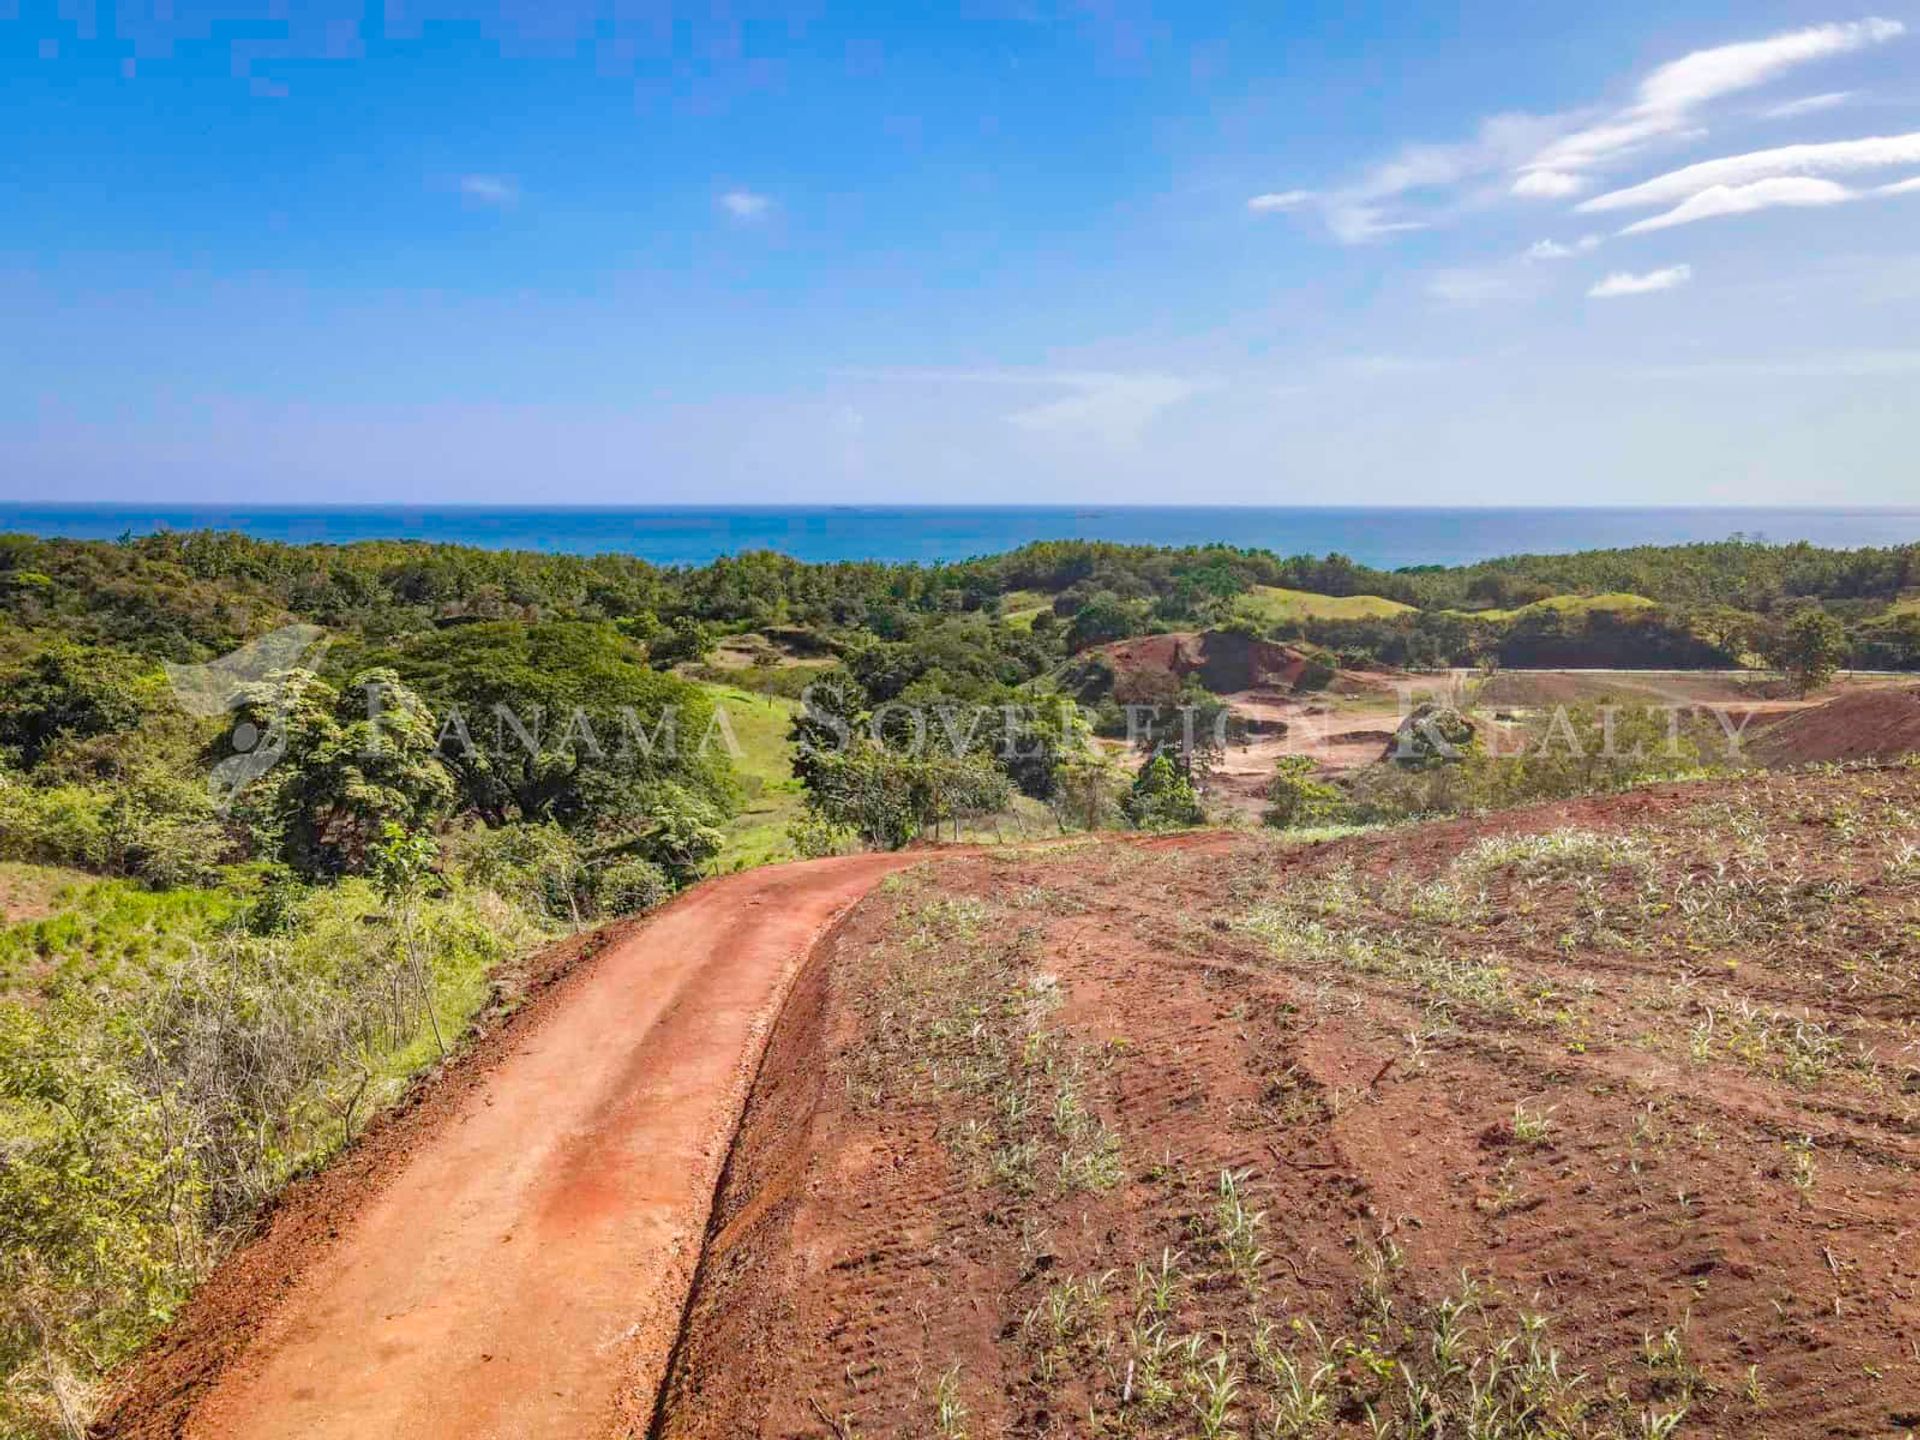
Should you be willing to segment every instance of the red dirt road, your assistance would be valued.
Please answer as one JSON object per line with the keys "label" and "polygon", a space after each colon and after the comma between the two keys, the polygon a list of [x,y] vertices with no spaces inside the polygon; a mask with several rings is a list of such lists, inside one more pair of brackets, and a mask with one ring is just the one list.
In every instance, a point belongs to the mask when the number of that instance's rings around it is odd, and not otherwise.
{"label": "red dirt road", "polygon": [[699,1254],[718,1177],[771,1026],[803,960],[821,934],[884,874],[914,862],[914,856],[866,855],[744,873],[697,887],[616,945],[549,1005],[306,1271],[193,1413],[184,1433],[202,1437],[569,1437],[644,1431]]}

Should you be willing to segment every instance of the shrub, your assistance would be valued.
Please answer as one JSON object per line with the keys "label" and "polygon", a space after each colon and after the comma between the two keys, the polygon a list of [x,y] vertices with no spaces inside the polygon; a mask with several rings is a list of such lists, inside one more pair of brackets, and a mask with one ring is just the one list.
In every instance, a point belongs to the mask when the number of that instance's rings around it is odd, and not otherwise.
{"label": "shrub", "polygon": [[37,787],[16,777],[0,776],[0,858],[89,869],[114,876],[136,877],[162,887],[208,883],[222,863],[233,858],[233,847],[204,787],[155,772],[142,774],[115,786],[68,784]]}
{"label": "shrub", "polygon": [[1473,721],[1450,705],[1430,701],[1419,704],[1399,727],[1391,753],[1392,760],[1405,768],[1420,769],[1461,761],[1474,750],[1476,728]]}
{"label": "shrub", "polygon": [[1303,828],[1337,822],[1346,815],[1345,794],[1335,785],[1316,778],[1314,762],[1308,756],[1282,756],[1276,764],[1276,773],[1267,790],[1269,805],[1262,818],[1267,825],[1279,828]]}
{"label": "shrub", "polygon": [[1140,771],[1122,807],[1129,821],[1137,828],[1147,830],[1179,828],[1205,823],[1205,811],[1188,777],[1164,753],[1150,757]]}
{"label": "shrub", "polygon": [[612,862],[601,869],[595,877],[593,891],[596,908],[601,915],[616,916],[640,913],[656,907],[671,895],[673,887],[667,875],[656,865],[644,859],[629,857]]}
{"label": "shrub", "polygon": [[555,823],[509,825],[466,832],[453,841],[453,864],[474,884],[490,889],[510,902],[551,920],[572,923],[591,911],[593,885],[575,839]]}
{"label": "shrub", "polygon": [[806,812],[787,825],[787,836],[796,853],[803,858],[821,858],[839,853],[854,841],[855,833],[850,826],[834,823],[814,813]]}

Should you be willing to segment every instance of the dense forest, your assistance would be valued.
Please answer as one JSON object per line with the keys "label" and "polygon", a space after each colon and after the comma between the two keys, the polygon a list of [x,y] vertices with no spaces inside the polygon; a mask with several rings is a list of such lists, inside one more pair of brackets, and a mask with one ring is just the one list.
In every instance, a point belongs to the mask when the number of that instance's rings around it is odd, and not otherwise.
{"label": "dense forest", "polygon": [[[602,919],[648,909],[721,862],[742,802],[766,779],[741,759],[721,695],[746,693],[798,796],[788,854],[903,843],[970,822],[1043,815],[1066,827],[1186,825],[1206,819],[1199,776],[1220,704],[1193,680],[1144,697],[1145,724],[1123,727],[1099,646],[1156,632],[1227,631],[1286,645],[1309,658],[1303,684],[1325,684],[1338,668],[1775,666],[1816,679],[1839,664],[1920,669],[1920,548],[1845,551],[1733,541],[1399,571],[1224,547],[1161,549],[1060,541],[951,565],[809,564],[762,552],[676,570],[617,555],[583,557],[392,542],[297,547],[217,533],[164,534],[106,543],[0,536],[0,1105],[0,1432],[79,1435],[98,1377],[155,1329],[282,1183],[338,1148],[502,995],[500,977],[537,946]],[[1340,790],[1285,764],[1272,790],[1274,824],[1370,820],[1602,783],[1566,767],[1422,763]],[[953,707],[968,707],[946,746],[888,744]],[[1089,731],[1132,733],[1140,748],[1123,759],[1084,742]],[[1170,738],[1198,712],[1201,753]]]}
{"label": "dense forest", "polygon": [[[1032,597],[1059,619],[1058,647],[1077,648],[1122,634],[1219,622],[1241,612],[1265,587],[1328,597],[1373,596],[1408,608],[1361,639],[1458,661],[1472,634],[1499,647],[1514,627],[1539,632],[1554,615],[1577,648],[1580,610],[1534,608],[1558,596],[1629,596],[1652,603],[1636,619],[1666,662],[1686,635],[1722,655],[1802,606],[1819,605],[1848,625],[1854,643],[1888,666],[1920,665],[1920,622],[1910,598],[1920,587],[1920,545],[1848,551],[1744,541],[1506,558],[1460,567],[1378,571],[1339,556],[1290,558],[1224,546],[1166,549],[1077,541],[1041,542],[1011,553],[947,565],[805,564],[768,551],[728,557],[695,569],[664,569],[630,557],[552,555],[406,542],[295,546],[198,531],[99,543],[0,536],[0,606],[13,634],[57,628],[64,636],[176,661],[203,660],[294,618],[378,641],[477,620],[590,620],[615,624],[659,662],[688,658],[719,632],[787,626],[898,641],[940,615],[997,613]],[[1627,664],[1632,646],[1607,641]]]}

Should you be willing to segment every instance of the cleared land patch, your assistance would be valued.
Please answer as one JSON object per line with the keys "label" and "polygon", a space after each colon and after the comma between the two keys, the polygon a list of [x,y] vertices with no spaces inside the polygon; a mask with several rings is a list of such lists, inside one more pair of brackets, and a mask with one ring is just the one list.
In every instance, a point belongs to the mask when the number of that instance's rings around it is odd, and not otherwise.
{"label": "cleared land patch", "polygon": [[816,960],[777,1033],[736,1150],[656,1434],[1522,1436],[1902,1434],[1920,1413],[1920,1254],[1910,1228],[1920,1202],[1920,976],[1910,938],[1920,913],[1920,771],[1890,770],[1657,789],[1313,846],[1219,836],[1183,847],[1086,846],[945,860],[888,883]]}

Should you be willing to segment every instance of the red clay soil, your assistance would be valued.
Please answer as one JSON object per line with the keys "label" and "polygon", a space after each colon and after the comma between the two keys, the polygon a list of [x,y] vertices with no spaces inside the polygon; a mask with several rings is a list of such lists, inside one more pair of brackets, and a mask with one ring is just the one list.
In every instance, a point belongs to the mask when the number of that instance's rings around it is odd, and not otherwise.
{"label": "red clay soil", "polygon": [[[1472,1389],[1539,1412],[1498,1434],[1583,1436],[1696,1436],[1896,1436],[1920,1429],[1920,871],[1920,773],[1888,772],[1675,786],[1301,848],[1258,835],[1157,854],[1115,846],[938,861],[865,901],[808,966],[773,1037],[729,1166],[654,1432],[657,1437],[1463,1435]],[[1289,1378],[1326,1396],[1322,1411],[1287,1410]],[[1540,849],[1484,847],[1509,835],[1548,835]],[[1406,1424],[1416,1378],[1431,1426]],[[1219,1190],[1231,1175],[1241,1222]]]}
{"label": "red clay soil", "polygon": [[1307,659],[1297,650],[1235,632],[1209,631],[1155,635],[1122,641],[1101,648],[1119,677],[1137,671],[1160,672],[1180,680],[1196,674],[1207,689],[1220,694],[1269,686],[1291,687],[1298,679]]}
{"label": "red clay soil", "polygon": [[1887,760],[1920,751],[1920,688],[1883,688],[1848,692],[1820,706],[1791,713],[1758,729],[1747,747],[1763,763],[1776,766],[1872,759]]}
{"label": "red clay soil", "polygon": [[768,1033],[801,962],[822,933],[881,877],[918,857],[876,854],[752,871],[702,885],[598,949],[591,938],[554,959],[548,989],[323,1174],[294,1189],[276,1209],[261,1239],[217,1271],[166,1337],[133,1368],[97,1434],[121,1437],[578,1437],[644,1431],[679,1323],[719,1173]]}

